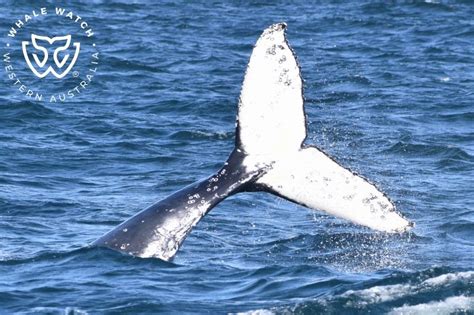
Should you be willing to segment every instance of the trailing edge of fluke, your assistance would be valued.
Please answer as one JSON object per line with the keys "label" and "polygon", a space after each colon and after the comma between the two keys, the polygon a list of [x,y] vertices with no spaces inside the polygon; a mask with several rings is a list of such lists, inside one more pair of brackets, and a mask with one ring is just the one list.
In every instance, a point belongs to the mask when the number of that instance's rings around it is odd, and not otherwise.
{"label": "trailing edge of fluke", "polygon": [[212,208],[227,197],[240,192],[259,191],[269,192],[301,205],[324,212],[379,231],[394,233],[408,230],[413,224],[397,213],[394,204],[371,183],[343,167],[316,147],[302,144],[307,136],[300,69],[294,54],[285,37],[286,23],[279,23],[266,28],[254,47],[246,72],[241,92],[238,110],[235,148],[220,170],[210,177],[184,188],[135,215],[95,241],[93,245],[106,247],[140,257],[155,257],[165,260],[171,260],[190,231]]}

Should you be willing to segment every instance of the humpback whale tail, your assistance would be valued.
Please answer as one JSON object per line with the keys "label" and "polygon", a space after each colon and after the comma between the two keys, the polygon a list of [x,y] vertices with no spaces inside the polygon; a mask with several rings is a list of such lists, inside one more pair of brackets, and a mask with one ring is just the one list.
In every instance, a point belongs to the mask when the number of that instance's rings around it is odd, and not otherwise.
{"label": "humpback whale tail", "polygon": [[92,245],[107,247],[141,257],[155,257],[166,260],[171,260],[194,225],[217,204],[230,195],[244,191],[266,191],[307,207],[324,211],[333,215],[376,230],[388,232],[403,232],[413,225],[397,213],[392,202],[372,184],[341,166],[317,148],[303,145],[306,135],[306,124],[303,106],[302,81],[299,66],[285,36],[286,23],[271,25],[264,31],[255,45],[246,71],[239,102],[236,133],[236,145],[228,160],[218,172],[210,177],[183,189],[137,214],[97,240]]}

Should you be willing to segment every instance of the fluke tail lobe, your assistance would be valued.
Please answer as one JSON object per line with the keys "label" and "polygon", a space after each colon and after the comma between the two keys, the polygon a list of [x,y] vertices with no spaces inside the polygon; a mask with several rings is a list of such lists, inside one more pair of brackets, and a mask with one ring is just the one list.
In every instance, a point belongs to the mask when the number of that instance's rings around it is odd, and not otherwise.
{"label": "fluke tail lobe", "polygon": [[271,26],[262,33],[253,50],[247,69],[240,96],[236,135],[236,146],[226,163],[216,174],[183,189],[160,201],[129,219],[94,242],[93,245],[103,246],[141,257],[155,257],[165,260],[171,260],[190,231],[213,207],[230,195],[245,191],[266,191],[310,208],[324,211],[333,215],[376,230],[388,232],[402,232],[413,226],[397,213],[392,202],[372,184],[346,169],[315,147],[302,146],[307,134],[303,105],[302,82],[299,66],[285,36],[286,23],[279,23]]}

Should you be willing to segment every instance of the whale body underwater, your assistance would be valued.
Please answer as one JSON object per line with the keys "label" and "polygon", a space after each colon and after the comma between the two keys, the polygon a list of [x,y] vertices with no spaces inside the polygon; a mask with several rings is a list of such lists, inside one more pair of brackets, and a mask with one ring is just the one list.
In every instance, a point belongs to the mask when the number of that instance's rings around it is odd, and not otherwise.
{"label": "whale body underwater", "polygon": [[188,186],[138,213],[98,239],[91,245],[109,248],[139,257],[154,257],[168,261],[172,259],[191,230],[210,210],[227,197],[242,192],[265,191],[312,209],[321,211],[379,231],[398,233],[408,230],[414,225],[399,214],[391,201],[370,182],[340,165],[318,148],[304,144],[307,135],[302,80],[296,58],[286,39],[286,23],[279,23],[266,28],[257,41],[248,64],[240,95],[236,125],[235,147],[221,169],[210,177]]}

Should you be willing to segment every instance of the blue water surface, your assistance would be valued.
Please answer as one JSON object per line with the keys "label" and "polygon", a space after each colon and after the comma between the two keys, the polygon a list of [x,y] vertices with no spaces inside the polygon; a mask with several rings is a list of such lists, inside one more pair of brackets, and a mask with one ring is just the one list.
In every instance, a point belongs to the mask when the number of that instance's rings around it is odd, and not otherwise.
{"label": "blue water surface", "polygon": [[[247,313],[252,314],[356,314],[360,313],[425,314],[474,313],[474,3],[470,1],[409,1],[299,2],[292,5],[278,1],[193,2],[86,0],[60,3],[92,24],[100,53],[99,70],[90,87],[79,96],[62,103],[29,100],[14,87],[2,67],[0,95],[0,313],[41,314]],[[241,84],[252,48],[263,28],[280,21],[288,23],[288,39],[298,57],[303,72],[309,131],[307,143],[315,144],[344,165],[372,180],[388,194],[405,216],[417,223],[412,233],[386,236],[263,193],[239,194],[221,203],[194,229],[173,262],[135,258],[105,249],[86,247],[91,242],[133,214],[177,190],[216,171],[233,148],[236,110]],[[0,47],[4,49],[12,23],[34,9],[59,5],[56,1],[3,0],[0,15]],[[59,83],[53,79],[42,83],[45,90],[57,88]],[[44,31],[58,30],[42,24]]]}

